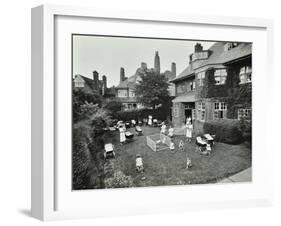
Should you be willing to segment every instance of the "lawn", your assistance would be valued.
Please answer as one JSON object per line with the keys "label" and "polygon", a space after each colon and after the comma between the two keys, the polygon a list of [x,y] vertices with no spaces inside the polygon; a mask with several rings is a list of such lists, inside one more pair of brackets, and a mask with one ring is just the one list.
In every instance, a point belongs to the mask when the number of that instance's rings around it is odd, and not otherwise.
{"label": "lawn", "polygon": [[[167,147],[167,149],[157,152],[152,151],[146,144],[146,136],[149,135],[159,133],[159,128],[143,127],[144,136],[135,136],[134,141],[121,146],[119,143],[119,131],[114,132],[108,137],[106,142],[111,142],[115,145],[116,159],[114,160],[107,160],[113,171],[120,170],[126,175],[132,177],[134,187],[171,185],[190,184],[215,183],[226,177],[230,176],[251,166],[251,150],[242,144],[240,145],[230,145],[222,143],[216,143],[212,150],[211,156],[203,156],[196,152],[195,153],[196,146],[194,140],[190,143],[186,142],[185,136],[176,136],[174,139],[176,150],[172,153]],[[135,172],[135,159],[137,154],[142,154],[145,170],[143,174]],[[179,141],[182,139],[185,143],[185,151],[179,151],[178,147]],[[189,169],[186,169],[186,158],[189,157],[192,161],[193,167]],[[133,129],[128,129],[133,132]],[[146,179],[142,180],[144,176]]]}

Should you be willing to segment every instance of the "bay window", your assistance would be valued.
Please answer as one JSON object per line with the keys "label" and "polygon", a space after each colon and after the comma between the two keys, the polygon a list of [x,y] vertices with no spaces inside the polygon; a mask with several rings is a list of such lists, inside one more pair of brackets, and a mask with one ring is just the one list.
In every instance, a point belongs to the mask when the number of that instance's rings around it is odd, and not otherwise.
{"label": "bay window", "polygon": [[198,78],[198,84],[199,86],[203,86],[204,85],[205,75],[205,71],[201,72],[199,72],[197,76]]}
{"label": "bay window", "polygon": [[251,66],[245,66],[241,68],[240,71],[239,75],[240,79],[240,84],[250,83],[252,80],[252,70]]}

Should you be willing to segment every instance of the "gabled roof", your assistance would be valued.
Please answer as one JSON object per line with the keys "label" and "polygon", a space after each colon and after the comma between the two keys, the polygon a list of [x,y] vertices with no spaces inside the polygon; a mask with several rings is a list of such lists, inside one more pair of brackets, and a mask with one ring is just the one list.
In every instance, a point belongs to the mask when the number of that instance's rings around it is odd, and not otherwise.
{"label": "gabled roof", "polygon": [[227,42],[215,42],[209,49],[209,54],[210,54],[207,60],[203,60],[197,64],[196,68],[191,68],[189,64],[176,78],[171,81],[175,82],[188,77],[194,74],[195,70],[201,67],[209,65],[221,64],[225,64],[234,60],[238,59],[243,58],[252,54],[252,44],[250,43],[239,43],[239,45],[227,51],[224,50],[224,47]]}
{"label": "gabled roof", "polygon": [[83,80],[87,85],[93,89],[94,88],[94,84],[93,80],[89,78],[79,74],[77,74],[73,80],[74,81],[78,78],[79,80],[79,78]]}

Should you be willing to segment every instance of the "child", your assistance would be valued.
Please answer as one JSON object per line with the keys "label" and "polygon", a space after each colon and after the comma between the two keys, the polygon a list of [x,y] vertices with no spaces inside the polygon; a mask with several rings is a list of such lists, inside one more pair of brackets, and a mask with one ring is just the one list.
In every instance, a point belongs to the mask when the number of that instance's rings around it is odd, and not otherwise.
{"label": "child", "polygon": [[174,144],[173,140],[171,140],[170,147],[170,151],[173,152],[174,152],[175,148],[175,144]]}
{"label": "child", "polygon": [[180,151],[184,151],[184,144],[183,140],[180,140],[179,145],[179,149]]}
{"label": "child", "polygon": [[172,138],[174,133],[174,129],[171,125],[170,128],[168,130],[168,136]]}
{"label": "child", "polygon": [[191,168],[192,167],[192,163],[190,159],[187,157],[186,168],[187,169]]}
{"label": "child", "polygon": [[137,155],[136,156],[136,171],[139,172],[144,172],[144,169],[143,162],[142,158],[140,154],[139,154]]}
{"label": "child", "polygon": [[166,126],[164,122],[162,124],[160,133],[165,134],[166,132]]}

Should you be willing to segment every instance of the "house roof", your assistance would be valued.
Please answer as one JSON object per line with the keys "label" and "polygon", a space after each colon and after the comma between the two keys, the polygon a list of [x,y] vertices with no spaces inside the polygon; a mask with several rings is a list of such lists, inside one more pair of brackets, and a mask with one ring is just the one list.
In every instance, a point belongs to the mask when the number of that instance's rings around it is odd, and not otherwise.
{"label": "house roof", "polygon": [[184,78],[187,78],[193,74],[194,74],[195,70],[201,67],[209,65],[221,64],[225,64],[234,60],[242,58],[251,55],[252,51],[252,44],[250,43],[239,43],[239,45],[227,51],[224,50],[224,47],[227,42],[215,42],[209,49],[209,54],[210,54],[207,60],[203,60],[197,64],[196,68],[191,68],[190,65],[183,70],[176,78],[171,81],[175,82],[180,80]]}
{"label": "house roof", "polygon": [[135,86],[135,85],[137,78],[138,75],[136,74],[132,76],[131,76],[125,80],[119,83],[119,85],[115,88],[117,89],[134,88]]}
{"label": "house roof", "polygon": [[[125,80],[119,83],[119,85],[115,88],[118,89],[125,89],[129,88],[134,89],[137,81],[140,75],[145,73],[146,71],[145,72],[142,68],[138,68],[136,71],[136,73]],[[175,76],[171,71],[167,70],[162,74],[169,80],[173,79]],[[152,71],[154,69],[145,69],[148,71]]]}

